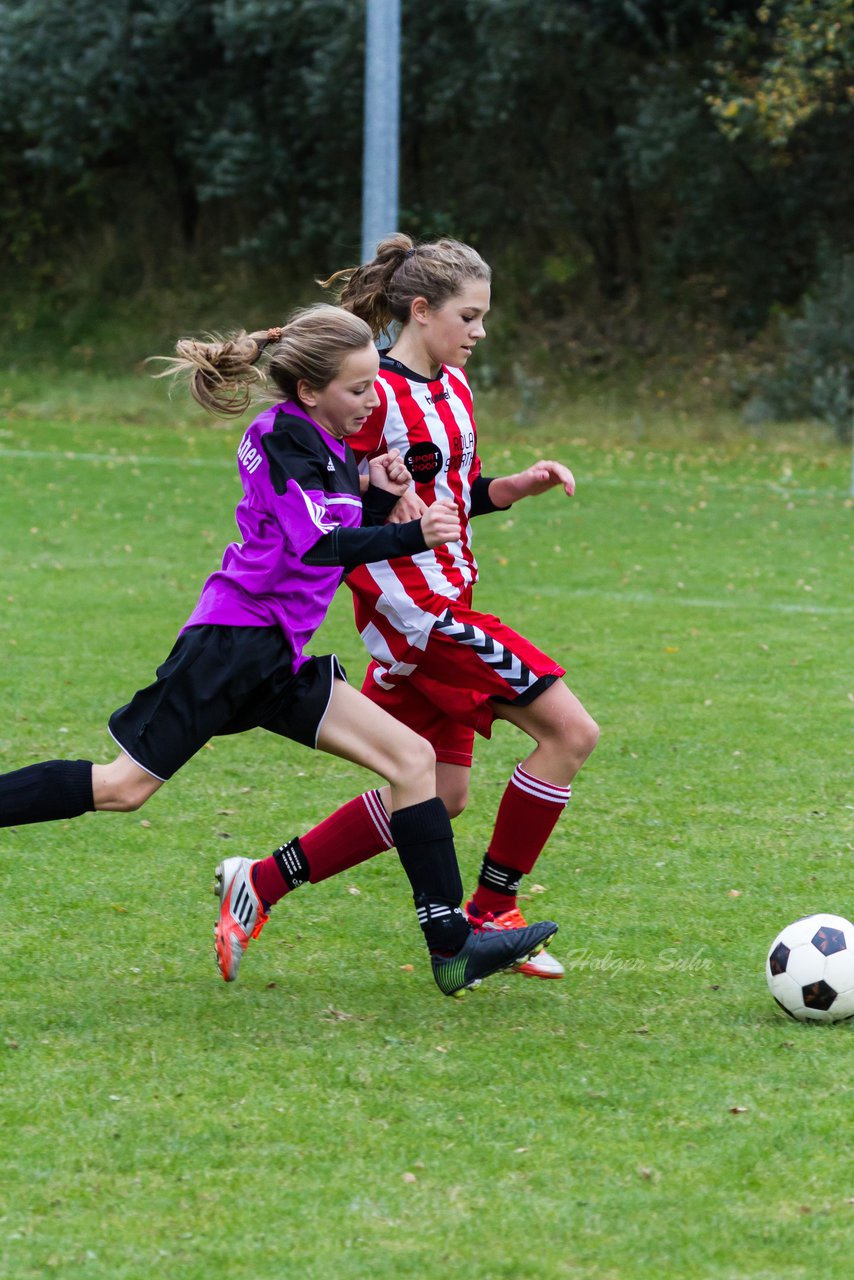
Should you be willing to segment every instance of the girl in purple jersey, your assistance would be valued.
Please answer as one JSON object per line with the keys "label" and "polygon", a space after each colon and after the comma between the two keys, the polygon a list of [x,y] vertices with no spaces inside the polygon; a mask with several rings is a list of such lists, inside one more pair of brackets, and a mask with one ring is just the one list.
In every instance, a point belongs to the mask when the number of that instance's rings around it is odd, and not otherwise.
{"label": "girl in purple jersey", "polygon": [[427,742],[348,685],[336,656],[312,657],[304,652],[346,570],[363,562],[435,547],[459,535],[459,520],[452,504],[435,504],[423,517],[401,524],[383,524],[409,479],[394,450],[374,460],[364,495],[347,437],[357,432],[378,400],[373,387],[379,362],[368,325],[338,308],[322,305],[297,313],[285,327],[217,342],[181,341],[166,373],[189,374],[192,395],[208,410],[226,416],[240,415],[249,403],[251,383],[266,380],[256,364],[264,353],[268,377],[282,398],[251,422],[236,453],[244,493],[235,513],[242,541],[229,545],[155,680],[110,717],[109,730],[120,751],[106,766],[79,759],[46,761],[0,776],[0,827],[71,818],[92,810],[135,811],[212,737],[258,727],[362,765],[388,779],[391,799],[387,812],[376,790],[348,803],[307,835],[289,840],[268,859],[227,858],[215,872],[221,907],[215,931],[217,961],[224,980],[234,981],[243,952],[267,921],[268,904],[305,882],[321,880],[342,869],[338,831],[366,821],[389,832],[411,885],[439,989],[449,995],[539,949],[557,929],[550,922],[517,931],[503,948],[475,933],[460,909],[462,888],[447,811],[436,795],[434,752]]}

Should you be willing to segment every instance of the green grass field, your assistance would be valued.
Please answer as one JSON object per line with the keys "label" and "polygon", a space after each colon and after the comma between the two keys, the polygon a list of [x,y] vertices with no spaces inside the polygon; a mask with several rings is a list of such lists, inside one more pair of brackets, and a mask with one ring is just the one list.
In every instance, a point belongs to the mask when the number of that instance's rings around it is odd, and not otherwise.
{"label": "green grass field", "polygon": [[[390,1280],[457,1276],[469,1280],[779,1280],[838,1274],[854,1231],[854,1173],[847,1147],[851,1105],[851,1024],[815,1028],[788,1021],[770,999],[762,972],[768,943],[786,922],[814,910],[854,915],[851,719],[852,706],[849,457],[814,433],[752,441],[716,424],[667,423],[668,447],[656,447],[654,420],[640,441],[609,412],[575,406],[537,430],[480,417],[485,470],[517,470],[542,453],[569,461],[579,485],[571,503],[555,492],[479,523],[480,606],[498,612],[566,663],[571,685],[601,724],[602,740],[528,886],[527,914],[561,923],[554,950],[569,970],[562,984],[501,976],[458,1003],[435,990],[402,873],[391,854],[284,901],[228,988],[213,966],[213,866],[227,853],[263,855],[375,781],[355,768],[259,733],[215,741],[141,812],[1,831],[3,908],[0,1274],[9,1280],[197,1280]],[[79,380],[41,385],[12,379],[0,433],[0,770],[59,755],[108,759],[107,715],[152,677],[234,529],[236,427],[212,427],[157,386]],[[478,750],[470,809],[455,824],[465,881],[472,885],[505,781],[527,743],[505,725]],[[335,648],[356,680],[364,663],[343,590],[315,650]]]}

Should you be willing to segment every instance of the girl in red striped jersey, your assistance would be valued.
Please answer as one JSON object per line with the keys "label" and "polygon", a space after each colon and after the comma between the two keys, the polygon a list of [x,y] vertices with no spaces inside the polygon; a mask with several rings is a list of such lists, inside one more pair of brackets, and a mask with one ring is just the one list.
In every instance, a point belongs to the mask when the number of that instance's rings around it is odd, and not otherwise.
{"label": "girl in red striped jersey", "polygon": [[[484,332],[490,301],[491,270],[474,249],[451,239],[418,245],[401,233],[381,241],[373,261],[335,274],[325,285],[338,288],[340,304],[369,323],[375,336],[394,330],[391,346],[382,353],[376,389],[381,403],[350,442],[362,464],[390,449],[398,448],[413,478],[413,488],[397,503],[392,520],[409,520],[440,499],[453,499],[461,515],[461,538],[443,548],[357,567],[349,575],[358,628],[372,658],[362,687],[367,696],[428,739],[436,750],[438,790],[453,817],[467,804],[475,732],[489,738],[496,717],[524,729],[535,745],[507,782],[476,888],[465,909],[476,927],[509,929],[522,922],[516,898],[522,876],[530,872],[571,795],[571,781],[596,745],[599,728],[562,679],[565,669],[497,618],[473,609],[472,592],[478,576],[470,520],[559,486],[568,497],[574,493],[574,476],[560,461],[542,460],[518,474],[490,478],[482,474],[471,391],[463,369]],[[559,979],[565,971],[553,957],[543,955],[519,967],[527,975]]]}

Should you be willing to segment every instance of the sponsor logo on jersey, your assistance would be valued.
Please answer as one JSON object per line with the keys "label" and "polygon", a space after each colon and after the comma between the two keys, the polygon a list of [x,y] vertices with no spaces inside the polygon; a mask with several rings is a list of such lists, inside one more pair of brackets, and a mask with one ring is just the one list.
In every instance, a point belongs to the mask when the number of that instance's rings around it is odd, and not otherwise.
{"label": "sponsor logo on jersey", "polygon": [[416,483],[425,483],[433,479],[441,471],[443,464],[443,456],[439,448],[431,442],[423,441],[410,446],[404,457],[404,464]]}
{"label": "sponsor logo on jersey", "polygon": [[331,472],[335,472],[335,466],[330,456],[327,463],[327,471]]}
{"label": "sponsor logo on jersey", "polygon": [[252,446],[247,435],[245,435],[237,451],[237,456],[240,462],[251,475],[260,466],[262,459],[262,454]]}
{"label": "sponsor logo on jersey", "polygon": [[450,392],[446,389],[426,398],[426,403],[432,405],[439,401],[450,399]]}

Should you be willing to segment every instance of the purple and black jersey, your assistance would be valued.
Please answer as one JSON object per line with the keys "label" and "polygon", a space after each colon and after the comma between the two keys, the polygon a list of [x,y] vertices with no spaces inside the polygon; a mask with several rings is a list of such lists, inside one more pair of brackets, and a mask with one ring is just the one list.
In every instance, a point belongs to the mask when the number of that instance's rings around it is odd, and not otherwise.
{"label": "purple and black jersey", "polygon": [[325,617],[344,572],[359,564],[396,555],[412,555],[426,548],[419,520],[393,525],[382,525],[397,496],[370,484],[363,503],[356,461],[348,444],[332,436],[292,401],[270,407],[250,424],[237,451],[244,496],[235,512],[243,542],[227,546],[221,568],[207,578],[197,605],[181,632],[205,624],[241,627],[279,627],[292,651],[294,673],[306,660],[305,647]]}
{"label": "purple and black jersey", "polygon": [[305,660],[305,647],[324,618],[345,570],[339,565],[307,565],[302,558],[321,538],[339,528],[359,528],[363,519],[357,467],[348,445],[329,434],[297,405],[288,403],[271,406],[250,424],[237,451],[237,458],[244,495],[235,512],[242,542],[228,545],[220,568],[207,579],[197,605],[183,629],[207,623],[235,626],[278,626],[284,633],[293,652],[295,672]]}
{"label": "purple and black jersey", "polygon": [[349,445],[329,434],[297,405],[289,402],[266,409],[247,429],[237,453],[244,494],[235,512],[242,541],[227,546],[220,569],[208,576],[196,606],[155,680],[110,717],[109,730],[122,750],[143,769],[162,781],[169,778],[212,737],[259,727],[314,747],[330,700],[334,680],[345,676],[335,656],[311,659],[304,649],[323,620],[344,572],[352,566],[394,554],[411,555],[426,547],[419,520],[389,525],[383,523],[396,501],[395,494],[369,484],[363,503],[356,463]]}

